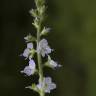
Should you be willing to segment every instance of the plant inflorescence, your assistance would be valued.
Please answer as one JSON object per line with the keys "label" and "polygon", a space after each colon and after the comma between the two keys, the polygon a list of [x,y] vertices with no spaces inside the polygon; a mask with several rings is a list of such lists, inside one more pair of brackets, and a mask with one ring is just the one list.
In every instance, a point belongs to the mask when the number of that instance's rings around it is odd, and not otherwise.
{"label": "plant inflorescence", "polygon": [[[36,29],[36,37],[32,36],[32,34],[29,34],[25,37],[24,38],[27,44],[27,46],[23,53],[22,54],[23,58],[24,56],[26,61],[27,58],[29,60],[29,64],[26,66],[25,66],[24,70],[21,71],[21,73],[28,75],[26,76],[31,76],[35,74],[37,74],[39,77],[38,83],[37,84],[33,83],[32,84],[31,86],[25,87],[31,89],[39,93],[40,96],[45,96],[45,93],[50,93],[50,91],[56,88],[56,84],[52,82],[52,78],[50,77],[45,77],[43,73],[44,73],[43,70],[44,67],[48,67],[54,69],[58,67],[61,67],[61,65],[59,64],[51,58],[50,54],[53,52],[53,48],[52,50],[51,48],[48,44],[48,41],[43,37],[46,35],[50,32],[50,28],[46,27],[43,23],[46,16],[45,12],[46,10],[45,0],[35,0],[36,8],[29,11],[32,17],[33,15],[34,19],[34,20],[32,24]],[[35,61],[34,56],[36,56],[37,62]],[[43,61],[43,59],[44,59],[47,58],[47,61]]]}

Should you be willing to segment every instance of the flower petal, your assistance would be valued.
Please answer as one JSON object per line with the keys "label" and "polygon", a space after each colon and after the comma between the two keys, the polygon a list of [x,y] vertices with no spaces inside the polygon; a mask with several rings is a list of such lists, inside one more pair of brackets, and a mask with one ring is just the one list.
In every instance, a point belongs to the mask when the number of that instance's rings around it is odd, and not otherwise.
{"label": "flower petal", "polygon": [[33,74],[34,73],[34,69],[33,71],[29,66],[26,66],[23,71],[20,72],[23,73],[24,73],[29,76]]}
{"label": "flower petal", "polygon": [[31,69],[35,69],[36,66],[34,60],[32,59],[31,58],[29,62],[29,66]]}
{"label": "flower petal", "polygon": [[44,55],[47,55],[52,52],[52,50],[48,45],[48,43],[46,39],[42,39],[39,43],[39,44],[37,48],[37,52],[41,54],[43,58],[44,57],[46,56]]}
{"label": "flower petal", "polygon": [[23,53],[22,55],[27,58],[28,58],[30,51],[28,48],[26,48]]}
{"label": "flower petal", "polygon": [[27,43],[27,48],[32,49],[33,47],[33,43]]}
{"label": "flower petal", "polygon": [[45,83],[49,83],[48,84],[52,82],[52,79],[50,77],[46,77],[45,79]]}

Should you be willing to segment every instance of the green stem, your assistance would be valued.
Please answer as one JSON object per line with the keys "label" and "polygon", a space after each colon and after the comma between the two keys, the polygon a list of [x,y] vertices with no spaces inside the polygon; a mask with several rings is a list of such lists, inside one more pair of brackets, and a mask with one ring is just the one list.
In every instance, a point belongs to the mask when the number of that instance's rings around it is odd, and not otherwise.
{"label": "green stem", "polygon": [[[43,81],[43,74],[42,63],[42,59],[40,53],[37,53],[38,66],[39,70],[39,83],[42,83]],[[40,38],[40,32],[41,26],[39,26],[39,28],[37,30],[37,49],[39,44]],[[40,95],[41,96],[45,96],[44,90],[42,89],[41,88]]]}
{"label": "green stem", "polygon": [[[44,5],[45,1],[46,0],[35,0],[36,7],[38,12],[39,18],[38,17],[39,20],[37,24],[38,25],[37,30],[37,48],[38,48],[40,40],[40,35],[42,22],[43,14],[44,13],[40,12],[44,10],[45,9],[40,10],[40,8]],[[43,81],[43,70],[42,61],[41,54],[37,52],[38,68],[39,74],[39,83],[42,83]],[[43,88],[41,88],[40,91],[40,96],[45,96],[45,93]],[[42,13],[42,15],[40,14]]]}

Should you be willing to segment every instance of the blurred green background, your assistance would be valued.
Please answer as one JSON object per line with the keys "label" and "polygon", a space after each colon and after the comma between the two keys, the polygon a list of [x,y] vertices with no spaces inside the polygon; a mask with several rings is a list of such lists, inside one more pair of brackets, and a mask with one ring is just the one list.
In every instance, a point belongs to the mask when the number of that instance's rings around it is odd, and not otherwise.
{"label": "blurred green background", "polygon": [[[55,49],[54,57],[53,58],[63,65],[63,67],[57,71],[53,71],[49,69],[44,70],[48,77],[49,75],[53,77],[53,81],[57,83],[57,89],[50,94],[46,96],[96,96],[96,0],[47,0],[48,9],[47,12],[49,16],[48,17],[45,23],[51,27],[52,27],[52,31],[47,38],[49,41],[50,46]],[[34,33],[35,29],[33,28],[31,24],[33,19],[28,12],[33,6],[34,8],[34,0],[0,0],[0,96],[38,96],[38,94],[30,90],[23,88],[28,85],[30,85],[35,79],[35,75],[33,78],[25,77],[19,72],[23,69],[27,62],[25,62],[23,58],[19,56],[23,51],[26,46],[26,45],[23,38],[29,33],[32,32]]]}

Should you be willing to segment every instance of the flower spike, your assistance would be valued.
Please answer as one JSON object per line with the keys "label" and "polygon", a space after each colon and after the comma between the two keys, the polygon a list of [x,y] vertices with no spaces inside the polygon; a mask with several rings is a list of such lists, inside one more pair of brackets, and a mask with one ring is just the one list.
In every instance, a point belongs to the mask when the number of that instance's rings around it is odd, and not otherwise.
{"label": "flower spike", "polygon": [[[48,93],[49,93],[53,90],[56,89],[56,84],[52,82],[52,78],[48,76],[49,77],[45,77],[44,74],[43,66],[46,66],[51,68],[54,69],[58,67],[61,67],[61,65],[57,63],[57,62],[50,58],[52,57],[48,56],[52,53],[53,49],[52,50],[48,43],[48,41],[43,37],[46,35],[50,32],[50,28],[49,28],[45,26],[44,27],[44,22],[43,22],[45,18],[46,5],[44,4],[46,3],[45,0],[34,0],[35,2],[36,8],[30,10],[29,12],[34,18],[33,23],[32,21],[32,25],[36,28],[36,32],[35,37],[30,34],[25,37],[24,38],[27,46],[24,51],[22,55],[23,57],[27,58],[28,61],[29,59],[29,64],[26,66],[25,66],[24,70],[21,71],[21,73],[26,74],[24,75],[30,76],[30,77],[36,73],[37,73],[36,76],[38,75],[39,79],[36,81],[39,83],[33,82],[32,82],[31,86],[26,87],[24,88],[28,88],[38,93],[39,93],[40,96],[45,96],[47,92]],[[46,58],[48,59],[47,62],[46,61],[45,63]],[[45,60],[43,60],[44,58]]]}

